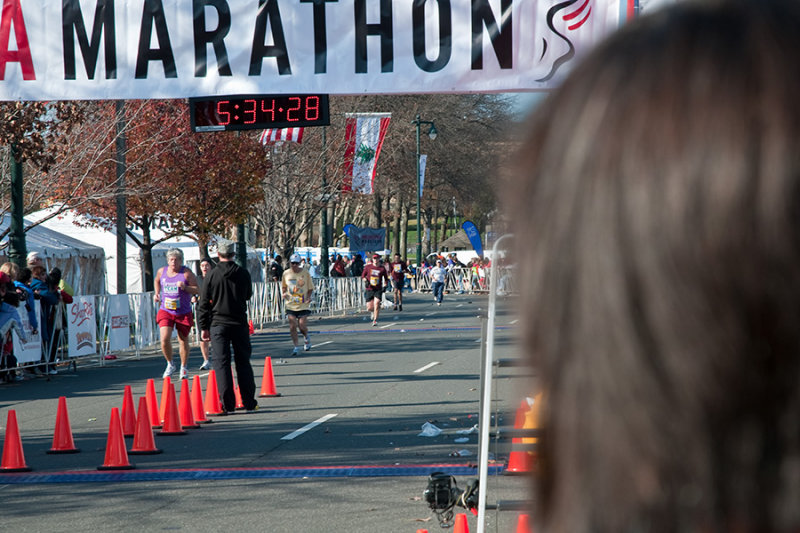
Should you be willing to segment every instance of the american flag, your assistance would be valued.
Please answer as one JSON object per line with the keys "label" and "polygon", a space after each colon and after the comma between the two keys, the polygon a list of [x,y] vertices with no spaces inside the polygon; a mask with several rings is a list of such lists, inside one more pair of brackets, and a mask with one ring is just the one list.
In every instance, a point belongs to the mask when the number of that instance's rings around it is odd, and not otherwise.
{"label": "american flag", "polygon": [[265,129],[260,137],[260,142],[265,145],[270,144],[277,144],[289,141],[298,143],[302,143],[303,132],[304,128],[299,128]]}

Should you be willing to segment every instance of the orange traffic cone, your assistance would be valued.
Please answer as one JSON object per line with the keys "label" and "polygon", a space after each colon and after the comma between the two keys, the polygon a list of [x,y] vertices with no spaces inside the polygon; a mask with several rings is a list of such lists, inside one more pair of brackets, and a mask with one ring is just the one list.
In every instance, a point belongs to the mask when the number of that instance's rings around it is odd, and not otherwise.
{"label": "orange traffic cone", "polygon": [[212,423],[212,421],[206,417],[203,400],[203,393],[199,375],[195,375],[193,378],[190,394],[191,398],[191,405],[193,417],[196,423],[203,424]]}
{"label": "orange traffic cone", "polygon": [[159,408],[154,383],[154,379],[151,378],[147,380],[146,389],[146,398],[148,410],[148,417],[151,422],[151,428],[160,428],[161,426],[159,415]]}
{"label": "orange traffic cone", "polygon": [[221,415],[224,411],[220,401],[215,372],[214,370],[210,370],[207,385],[204,407],[207,415]]}
{"label": "orange traffic cone", "polygon": [[148,402],[146,397],[140,397],[137,418],[137,422],[133,442],[131,449],[128,453],[136,455],[153,454],[157,454],[162,453],[162,450],[155,447],[152,425],[149,416]]}
{"label": "orange traffic cone", "polygon": [[416,533],[428,533],[428,530],[426,529],[418,529]]}
{"label": "orange traffic cone", "polygon": [[32,470],[26,465],[19,431],[17,421],[15,410],[9,410],[8,412],[5,437],[2,458],[0,465],[0,472],[24,472]]}
{"label": "orange traffic cone", "polygon": [[461,513],[456,515],[455,525],[454,526],[453,533],[469,533],[469,529],[466,514]]}
{"label": "orange traffic cone", "polygon": [[[509,475],[530,473],[533,469],[534,463],[534,453],[526,450],[513,450],[514,445],[512,442],[512,450],[509,454],[508,465],[504,473]],[[529,409],[525,414],[525,422],[522,429],[535,429],[537,425],[536,421],[538,414],[533,409]],[[523,447],[525,444],[536,443],[536,438],[522,438]]]}
{"label": "orange traffic cone", "polygon": [[122,430],[122,425],[120,417],[119,408],[113,407],[111,412],[104,464],[96,468],[99,470],[111,470],[132,469],[135,467],[129,462]]}
{"label": "orange traffic cone", "polygon": [[51,449],[45,452],[49,454],[55,454],[76,453],[80,451],[74,444],[65,397],[61,395],[58,402],[57,416],[52,445]]}
{"label": "orange traffic cone", "polygon": [[[525,414],[530,408],[526,400],[524,398],[521,403],[516,412],[515,416],[514,429],[522,429],[524,424],[525,418]],[[523,440],[519,437],[512,437],[512,443],[521,443]]]}
{"label": "orange traffic cone", "polygon": [[124,389],[124,393],[122,409],[121,413],[123,433],[124,437],[133,437],[135,432],[136,422],[136,416],[133,403],[132,390],[130,385],[126,385]]}
{"label": "orange traffic cone", "polygon": [[273,397],[282,396],[276,390],[271,361],[271,357],[267,356],[265,359],[264,370],[262,380],[262,387],[259,396],[262,397]]}
{"label": "orange traffic cone", "polygon": [[520,514],[518,517],[518,522],[517,526],[516,533],[532,533],[532,530],[529,524],[529,514]]}
{"label": "orange traffic cone", "polygon": [[183,435],[188,433],[182,428],[175,398],[175,392],[173,383],[169,383],[167,393],[162,392],[162,399],[166,393],[165,413],[162,430],[157,435]]}
{"label": "orange traffic cone", "polygon": [[180,420],[182,428],[200,428],[199,424],[196,423],[194,419],[190,397],[189,384],[188,379],[185,378],[181,380],[181,389],[179,405]]}
{"label": "orange traffic cone", "polygon": [[166,412],[166,402],[168,395],[169,388],[171,384],[171,379],[168,375],[167,377],[163,378],[161,396],[160,406],[159,413],[159,421],[162,425],[164,423]]}
{"label": "orange traffic cone", "polygon": [[243,410],[244,406],[240,390],[238,386],[239,385],[234,385],[235,402],[235,409],[238,410]]}
{"label": "orange traffic cone", "polygon": [[254,325],[252,320],[249,320],[248,322],[248,326],[249,334],[252,335],[255,333]]}

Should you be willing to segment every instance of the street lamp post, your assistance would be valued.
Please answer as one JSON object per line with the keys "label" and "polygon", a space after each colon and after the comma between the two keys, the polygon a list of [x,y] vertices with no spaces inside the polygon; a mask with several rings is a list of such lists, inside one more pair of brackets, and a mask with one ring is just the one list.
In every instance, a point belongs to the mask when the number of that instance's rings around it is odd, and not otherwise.
{"label": "street lamp post", "polygon": [[433,121],[422,121],[418,113],[412,122],[416,127],[416,183],[417,187],[416,210],[416,217],[417,237],[416,248],[417,262],[418,268],[422,263],[422,246],[421,223],[421,183],[420,160],[420,135],[421,125],[430,125],[428,135],[431,140],[435,139],[438,133],[436,129]]}

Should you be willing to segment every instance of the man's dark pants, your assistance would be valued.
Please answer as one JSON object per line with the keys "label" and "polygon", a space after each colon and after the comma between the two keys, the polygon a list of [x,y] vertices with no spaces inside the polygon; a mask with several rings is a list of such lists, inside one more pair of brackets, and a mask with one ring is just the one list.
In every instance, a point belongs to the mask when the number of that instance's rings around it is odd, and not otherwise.
{"label": "man's dark pants", "polygon": [[211,358],[213,367],[216,371],[218,388],[222,399],[223,408],[227,411],[234,411],[236,405],[231,366],[231,345],[233,349],[233,360],[236,367],[237,380],[245,409],[253,409],[257,403],[255,399],[255,384],[254,375],[250,361],[251,355],[251,346],[248,325],[212,325],[210,331],[212,350]]}

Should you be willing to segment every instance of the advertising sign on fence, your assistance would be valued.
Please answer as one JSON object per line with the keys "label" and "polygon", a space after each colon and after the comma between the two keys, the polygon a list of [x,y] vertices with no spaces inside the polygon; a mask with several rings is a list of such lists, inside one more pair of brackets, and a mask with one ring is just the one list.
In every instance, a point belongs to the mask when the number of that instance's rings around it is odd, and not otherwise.
{"label": "advertising sign on fence", "polygon": [[73,357],[91,355],[96,353],[96,312],[94,296],[80,296],[74,298],[73,303],[68,305],[67,311],[68,329],[68,340],[69,356]]}
{"label": "advertising sign on fence", "polygon": [[[34,335],[32,325],[29,320],[27,311],[24,303],[18,307],[18,312],[22,327],[27,337],[26,341],[22,340],[14,329],[12,330],[13,348],[18,363],[40,362],[42,354],[42,346],[40,330]],[[34,307],[36,314],[37,322],[41,323],[41,305],[39,301],[34,301]]]}
{"label": "advertising sign on fence", "polygon": [[108,313],[108,322],[109,350],[112,351],[124,350],[130,348],[131,342],[128,296],[124,294],[109,296]]}

